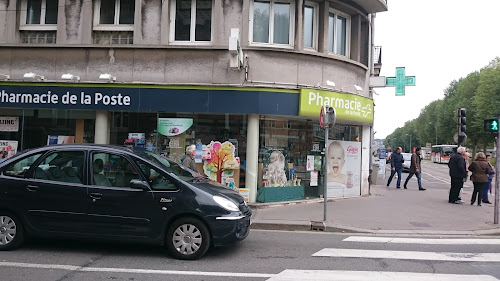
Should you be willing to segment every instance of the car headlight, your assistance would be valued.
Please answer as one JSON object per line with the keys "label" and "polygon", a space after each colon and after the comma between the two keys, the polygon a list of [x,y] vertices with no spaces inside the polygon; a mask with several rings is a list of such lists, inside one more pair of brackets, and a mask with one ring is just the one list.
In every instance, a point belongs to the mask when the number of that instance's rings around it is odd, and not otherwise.
{"label": "car headlight", "polygon": [[232,201],[228,199],[218,196],[213,196],[214,201],[222,207],[227,210],[236,212],[240,210],[239,209],[237,205]]}

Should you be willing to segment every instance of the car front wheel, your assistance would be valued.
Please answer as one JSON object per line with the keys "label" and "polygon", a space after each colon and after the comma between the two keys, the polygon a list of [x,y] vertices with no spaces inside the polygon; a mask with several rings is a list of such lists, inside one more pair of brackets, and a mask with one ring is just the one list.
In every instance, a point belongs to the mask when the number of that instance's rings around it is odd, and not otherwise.
{"label": "car front wheel", "polygon": [[210,234],[207,227],[198,219],[190,217],[182,218],[175,221],[168,229],[166,239],[166,246],[168,251],[171,256],[177,259],[188,260],[194,260],[203,256],[209,248],[210,244]]}
{"label": "car front wheel", "polygon": [[0,211],[0,250],[8,250],[13,249],[17,247],[22,243],[24,239],[24,235],[23,228],[18,218],[9,212]]}

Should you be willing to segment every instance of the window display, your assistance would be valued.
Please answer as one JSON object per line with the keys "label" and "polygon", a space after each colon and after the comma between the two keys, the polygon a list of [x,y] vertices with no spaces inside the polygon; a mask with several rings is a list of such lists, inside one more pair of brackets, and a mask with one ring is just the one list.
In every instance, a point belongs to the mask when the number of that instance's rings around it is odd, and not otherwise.
{"label": "window display", "polygon": [[[259,174],[257,202],[271,202],[293,200],[300,200],[306,198],[317,198],[323,196],[324,184],[324,173],[323,169],[325,140],[324,139],[325,131],[318,123],[311,120],[295,119],[281,119],[274,117],[261,117],[260,124]],[[329,131],[329,141],[331,145],[328,175],[329,180],[345,187],[349,186],[349,192],[342,191],[329,193],[328,197],[340,197],[360,191],[360,162],[353,162],[352,156],[347,154],[353,151],[360,146],[359,137],[360,127],[337,124]],[[350,148],[343,148],[346,144]],[[360,160],[359,154],[356,159]],[[331,184],[327,184],[329,189]],[[362,151],[358,148],[357,152]]]}

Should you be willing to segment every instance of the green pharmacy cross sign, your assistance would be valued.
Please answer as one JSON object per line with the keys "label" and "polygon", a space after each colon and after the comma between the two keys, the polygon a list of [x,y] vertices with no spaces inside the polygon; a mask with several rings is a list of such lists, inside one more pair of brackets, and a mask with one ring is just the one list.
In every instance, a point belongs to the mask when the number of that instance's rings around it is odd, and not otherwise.
{"label": "green pharmacy cross sign", "polygon": [[405,76],[405,67],[397,67],[396,70],[396,77],[387,77],[386,80],[386,86],[394,86],[396,89],[396,96],[404,96],[405,94],[405,86],[415,86],[415,80],[416,82],[415,76]]}

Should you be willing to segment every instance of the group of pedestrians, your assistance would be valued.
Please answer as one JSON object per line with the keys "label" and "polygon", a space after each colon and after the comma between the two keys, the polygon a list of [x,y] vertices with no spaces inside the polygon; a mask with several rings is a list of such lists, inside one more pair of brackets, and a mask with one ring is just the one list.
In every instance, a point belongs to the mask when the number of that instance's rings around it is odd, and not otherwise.
{"label": "group of pedestrians", "polygon": [[[410,179],[415,175],[417,179],[419,190],[427,190],[422,187],[421,180],[421,157],[420,155],[421,151],[421,147],[416,147],[414,152],[411,157],[411,162],[408,176],[405,181],[403,187],[407,190],[407,184]],[[404,159],[403,155],[401,153],[403,148],[398,147],[395,152],[391,154],[390,160],[391,166],[391,174],[386,185],[389,186],[396,172],[398,175],[396,188],[400,190],[402,167],[403,167]]]}
{"label": "group of pedestrians", "polygon": [[451,185],[448,202],[456,204],[463,204],[464,202],[460,197],[460,192],[463,187],[464,182],[467,180],[468,170],[472,173],[469,179],[473,182],[474,190],[471,199],[471,205],[474,205],[477,200],[477,205],[481,207],[481,203],[491,204],[488,199],[488,193],[491,189],[492,176],[496,173],[490,162],[490,155],[487,156],[482,152],[477,153],[475,158],[469,166],[468,161],[468,156],[465,147],[458,147],[456,152],[450,159],[448,164],[449,168],[449,174],[451,178]]}

